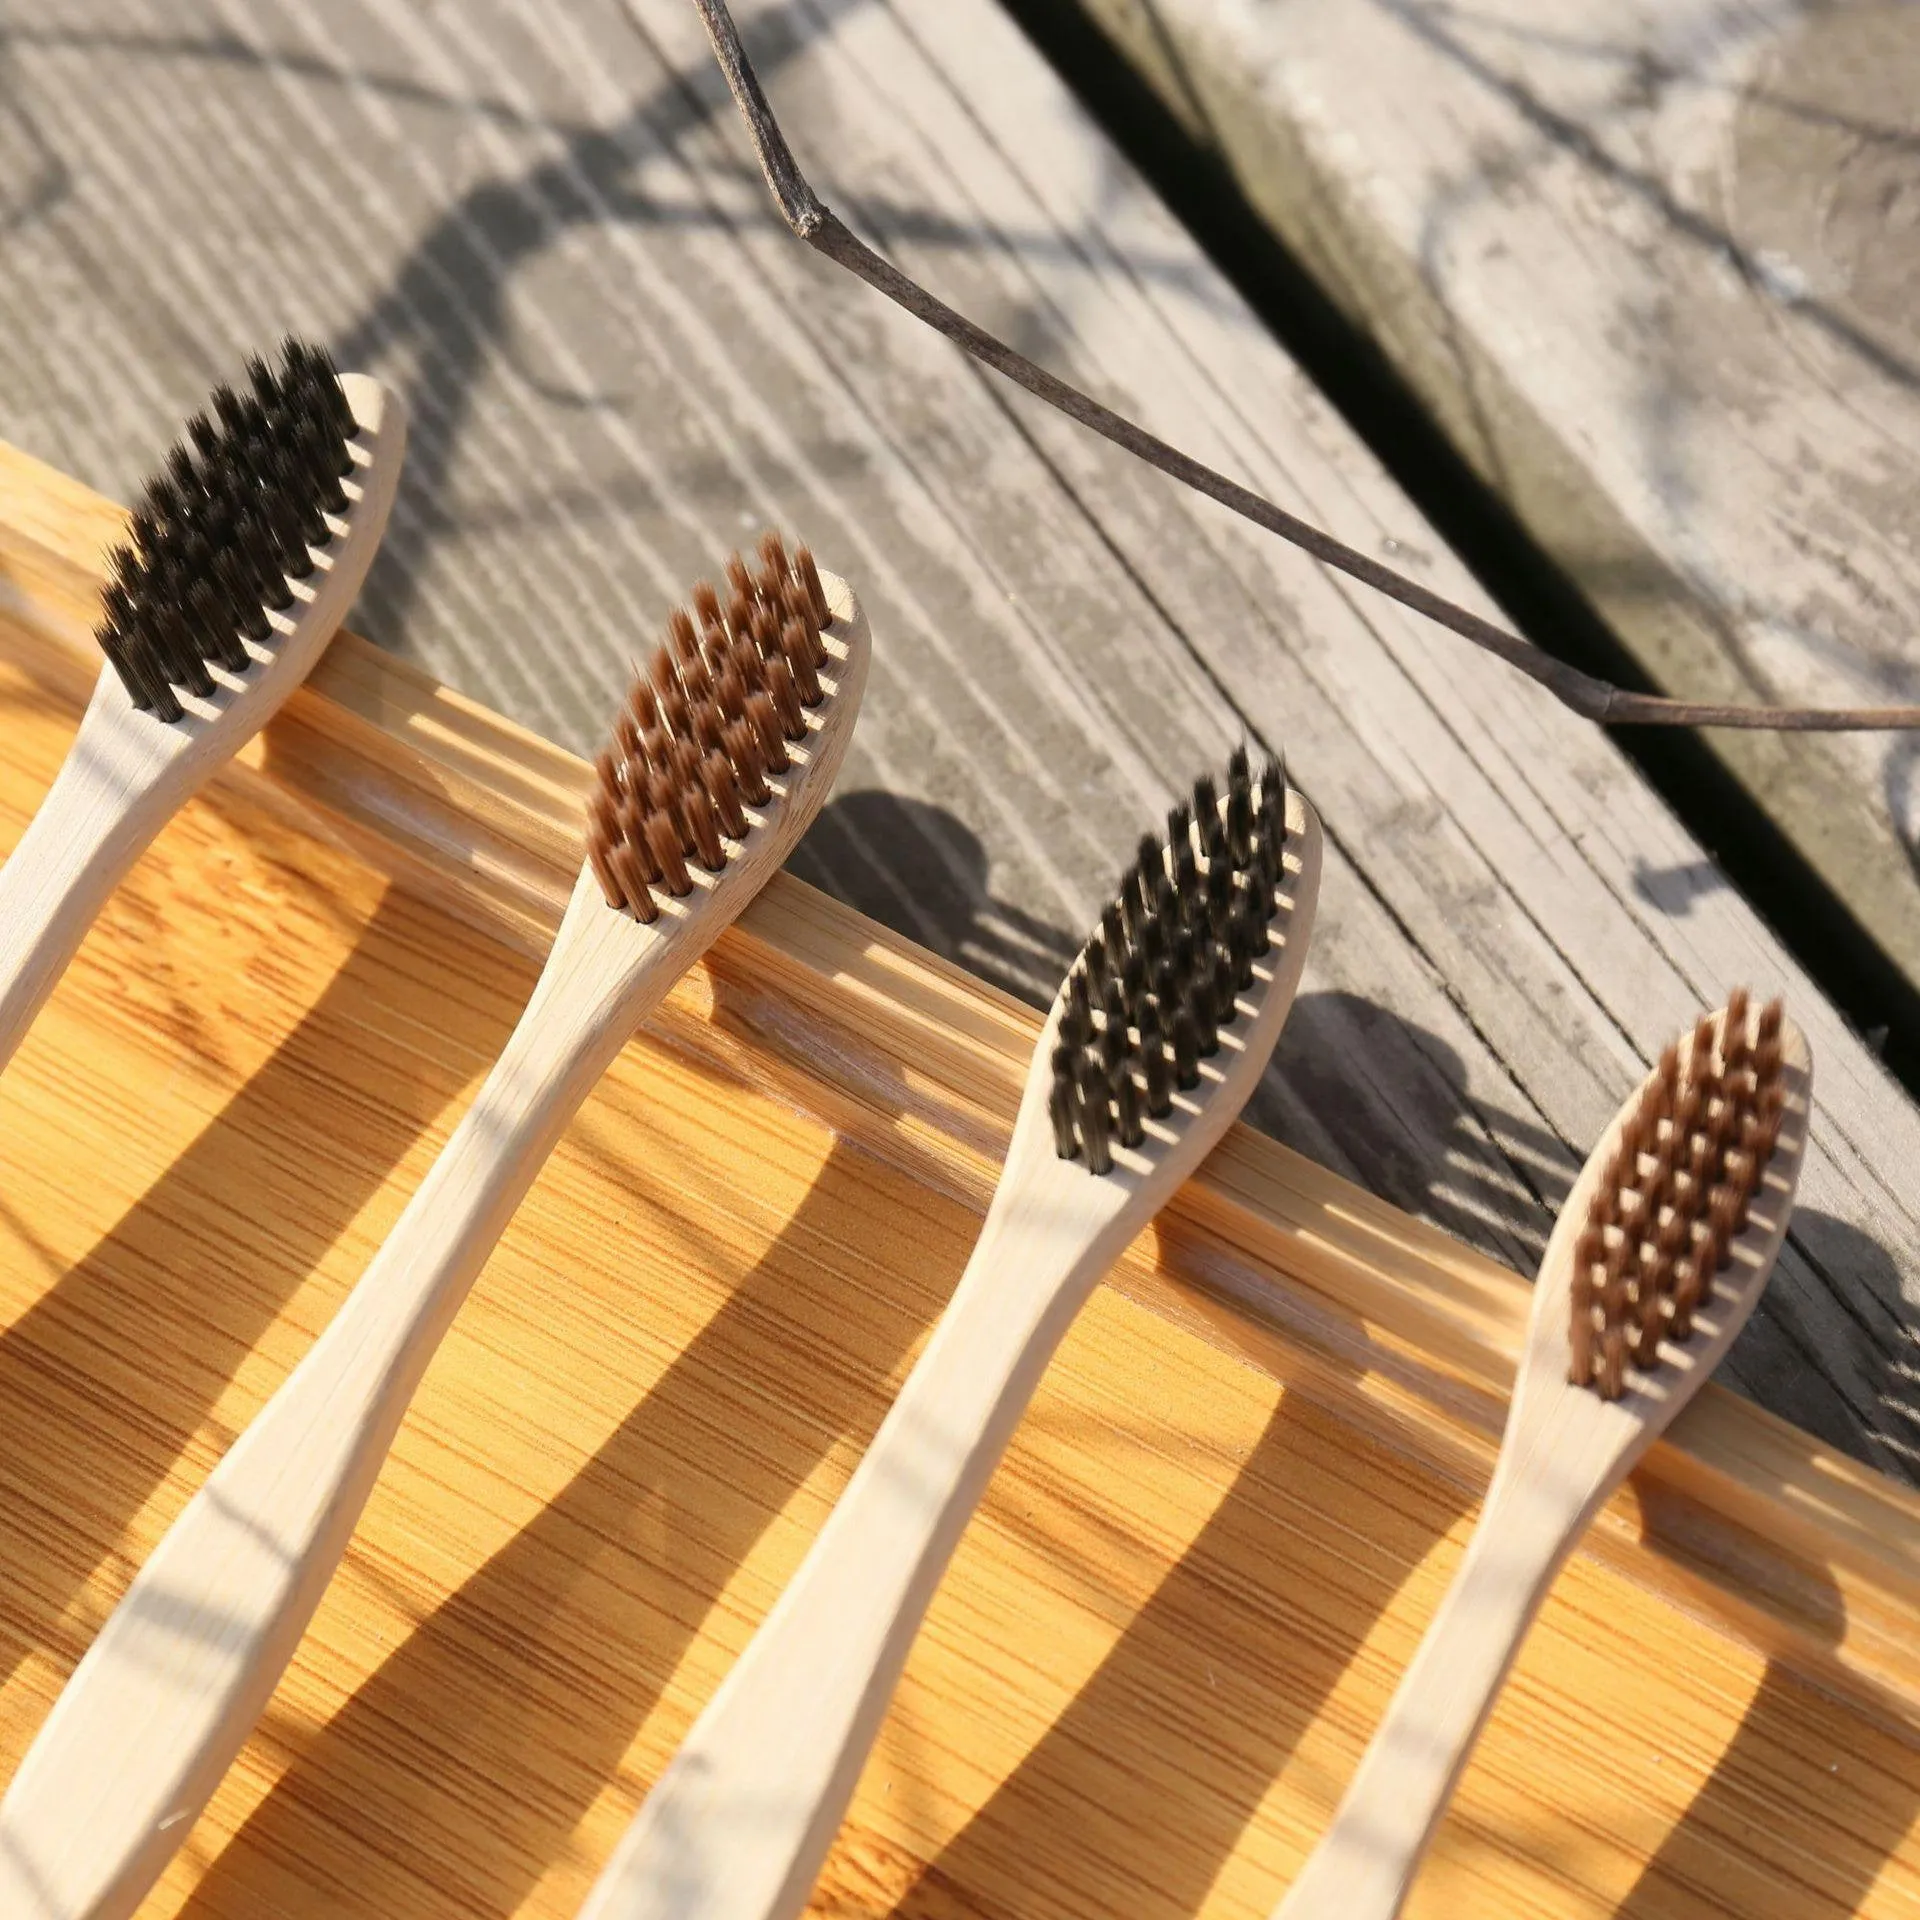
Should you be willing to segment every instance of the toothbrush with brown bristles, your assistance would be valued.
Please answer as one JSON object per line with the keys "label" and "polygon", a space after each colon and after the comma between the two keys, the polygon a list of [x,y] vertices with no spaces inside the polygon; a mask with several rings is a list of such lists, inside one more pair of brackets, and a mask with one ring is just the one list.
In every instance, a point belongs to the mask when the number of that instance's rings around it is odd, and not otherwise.
{"label": "toothbrush with brown bristles", "polygon": [[620,710],[589,801],[586,856],[544,971],[500,1059],[363,1277],[331,1323],[181,1513],[82,1659],[0,1803],[0,1911],[11,1920],[122,1920],[140,1903],[248,1736],[335,1571],[420,1378],[486,1259],[572,1116],[630,1035],[780,866],[826,798],[852,733],[868,669],[870,635],[849,590],[768,535],[757,571],[733,556],[725,599],[708,587],[669,619],[666,637]]}
{"label": "toothbrush with brown bristles", "polygon": [[1596,1146],[1561,1212],[1540,1269],[1504,1439],[1484,1507],[1459,1569],[1326,1834],[1279,1907],[1274,1920],[1390,1920],[1398,1913],[1501,1684],[1555,1576],[1600,1507],[1711,1374],[1754,1309],[1783,1242],[1805,1146],[1812,1069],[1806,1043],[1775,1001],[1757,1013],[1739,991],[1666,1053]]}
{"label": "toothbrush with brown bristles", "polygon": [[106,659],[67,759],[0,872],[0,1069],[5,1065],[116,885],[168,821],[273,715],[308,675],[352,605],[382,538],[403,458],[406,419],[397,398],[370,377],[338,374],[324,350],[289,338],[276,365],[251,359],[243,389],[221,385],[141,493],[124,543],[112,551],[96,639]]}
{"label": "toothbrush with brown bristles", "polygon": [[1167,843],[1150,838],[1059,991],[1032,1059],[1002,1177],[952,1301],[807,1557],[651,1792],[581,1910],[582,1920],[792,1920],[805,1906],[924,1614],[950,1556],[1050,1358],[1096,1283],[1221,1138],[1260,1078],[1294,997],[1308,947],[1320,869],[1320,826],[1274,760],[1256,783],[1243,753],[1234,755],[1224,796],[1209,777],[1170,816]]}

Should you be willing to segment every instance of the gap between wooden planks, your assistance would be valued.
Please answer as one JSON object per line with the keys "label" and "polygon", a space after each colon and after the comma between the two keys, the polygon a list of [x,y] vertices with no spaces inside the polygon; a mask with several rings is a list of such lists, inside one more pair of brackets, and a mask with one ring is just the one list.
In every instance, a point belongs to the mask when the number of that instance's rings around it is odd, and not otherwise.
{"label": "gap between wooden planks", "polygon": [[[569,1913],[635,1800],[791,1568],[960,1268],[1000,1152],[1037,1017],[783,879],[621,1061],[523,1212],[430,1380],[340,1580],[268,1719],[152,1909],[155,1913]],[[937,1606],[820,1898],[833,1911],[1264,1912],[1314,1837],[1446,1577],[1486,1472],[1526,1300],[1523,1282],[1242,1128],[1116,1273],[1065,1349]],[[0,1764],[11,1764],[130,1569],[351,1284],[518,1010],[571,869],[582,765],[348,638],[244,766],[172,828],[117,900],[1,1088],[0,1486],[11,1573],[0,1589]],[[1892,1912],[1915,1898],[1920,1510],[1911,1496],[1728,1394],[1708,1395],[1563,1578],[1465,1788],[1415,1912]],[[0,636],[11,737],[0,814],[10,844],[64,751],[87,682],[94,557],[118,513],[17,457],[8,459],[0,558],[15,619]]]}

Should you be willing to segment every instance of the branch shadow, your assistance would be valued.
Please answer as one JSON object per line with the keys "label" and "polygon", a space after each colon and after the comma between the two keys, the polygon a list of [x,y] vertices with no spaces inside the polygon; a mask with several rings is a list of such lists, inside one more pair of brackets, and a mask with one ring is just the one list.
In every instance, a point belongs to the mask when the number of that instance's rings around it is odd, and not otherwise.
{"label": "branch shadow", "polygon": [[884,1407],[880,1382],[922,1330],[922,1316],[904,1305],[869,1317],[857,1367],[822,1369],[810,1380],[806,1443],[728,1449],[725,1479],[714,1468],[715,1449],[688,1449],[687,1436],[709,1430],[740,1382],[763,1376],[796,1348],[830,1350],[847,1332],[834,1287],[833,1245],[845,1236],[847,1197],[869,1179],[862,1152],[837,1140],[802,1203],[716,1313],[557,1495],[406,1639],[319,1732],[301,1745],[286,1773],[214,1861],[184,1910],[194,1920],[408,1915],[408,1920],[506,1920],[565,1855],[582,1819],[616,1773],[733,1572],[842,1433],[870,1431]]}
{"label": "branch shadow", "polygon": [[[8,1542],[0,1593],[0,1675],[11,1675],[35,1648],[58,1649],[69,1667],[84,1649],[67,1613],[96,1572],[121,1549],[129,1527],[208,1420],[234,1375],[276,1316],[459,1087],[451,1068],[383,1076],[380,1101],[323,1095],[359,1025],[409,992],[402,957],[417,941],[417,908],[389,889],[359,931],[338,970],[263,1064],[113,1227],[0,1335],[0,1537]],[[298,1203],[274,1207],[271,1233],[217,1234],[206,1196],[243,1195],[262,1205],[298,1178]],[[476,1052],[493,1038],[451,996],[436,997],[433,1016],[442,1032]],[[142,1352],[123,1344],[127,1328],[139,1328]],[[85,1484],[76,1484],[75,1462],[86,1462]]]}
{"label": "branch shadow", "polygon": [[[893,1907],[897,1920],[1124,1907],[1133,1920],[1172,1920],[1199,1912],[1281,1769],[1389,1603],[1468,1504],[1467,1495],[1436,1476],[1402,1481],[1393,1505],[1371,1500],[1356,1476],[1340,1478],[1344,1526],[1365,1533],[1366,1548],[1342,1576],[1347,1591],[1334,1605],[1249,1582],[1246,1570],[1271,1560],[1275,1539],[1301,1530],[1305,1486],[1328,1487],[1330,1420],[1323,1410],[1287,1388],[1217,1506],[1067,1708]],[[1406,1164],[1403,1195],[1428,1212],[1457,1210],[1486,1141],[1465,1119],[1464,1068],[1442,1039],[1373,1007],[1367,1017],[1400,1030],[1389,1038],[1456,1090],[1457,1150]],[[1348,1049],[1352,996],[1321,993],[1299,999],[1278,1049],[1298,1091],[1338,1064],[1329,1056],[1302,1073],[1296,1047]],[[1211,1724],[1204,1710],[1168,1711],[1171,1703],[1204,1703],[1220,1688],[1234,1696],[1231,1720]],[[1356,1605],[1351,1590],[1357,1580],[1369,1589]],[[1467,1199],[1468,1214],[1483,1219],[1485,1208]],[[1108,1877],[1126,1861],[1126,1880]]]}

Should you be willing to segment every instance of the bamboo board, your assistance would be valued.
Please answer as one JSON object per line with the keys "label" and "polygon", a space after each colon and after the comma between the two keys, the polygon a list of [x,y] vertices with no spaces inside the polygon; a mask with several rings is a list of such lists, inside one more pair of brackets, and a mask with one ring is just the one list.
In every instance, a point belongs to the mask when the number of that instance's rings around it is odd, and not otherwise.
{"label": "bamboo board", "polygon": [[[430,1374],[340,1575],[259,1732],[145,1911],[154,1917],[570,1915],[651,1779],[803,1552],[963,1265],[1009,1126],[1036,1016],[783,878],[625,1053],[524,1206]],[[1264,1915],[1317,1835],[1456,1559],[1487,1473],[1526,1301],[1520,1280],[1241,1129],[1097,1295],[1066,1343],[938,1598],[815,1904],[823,1914]],[[11,1767],[132,1568],[344,1296],[512,1025],[570,878],[582,767],[347,638],[259,747],[169,829],[115,900],[0,1086],[0,1767]],[[1553,1592],[1409,1910],[1414,1916],[1907,1914],[1920,1904],[1920,1502],[1745,1403],[1711,1390],[1608,1513]],[[18,455],[0,455],[1,845],[11,845],[65,750],[93,670],[84,634],[110,507]]]}

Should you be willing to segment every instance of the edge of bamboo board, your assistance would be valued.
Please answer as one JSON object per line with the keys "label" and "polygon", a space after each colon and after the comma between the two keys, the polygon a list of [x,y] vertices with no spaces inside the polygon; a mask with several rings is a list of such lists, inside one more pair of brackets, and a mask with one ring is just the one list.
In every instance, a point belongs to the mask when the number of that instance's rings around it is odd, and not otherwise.
{"label": "edge of bamboo board", "polygon": [[[1488,1479],[1523,1334],[1530,1286],[1520,1277],[1240,1124],[1111,1277],[1126,1292],[1436,1464],[1476,1493]],[[836,1129],[983,1209],[1003,1154],[1041,1015],[782,873],[726,935],[657,1024],[669,1038],[817,1113]],[[1903,1720],[1920,1720],[1920,1497],[1723,1388],[1709,1386],[1603,1515],[1588,1543],[1685,1606],[1725,1616],[1768,1653]],[[578,866],[587,764],[344,631],[307,684],[228,776],[246,779],[398,880],[531,955],[544,956]],[[0,441],[0,616],[14,628],[22,667],[83,703],[99,665],[91,633],[106,551],[123,532],[123,511],[70,478]]]}

